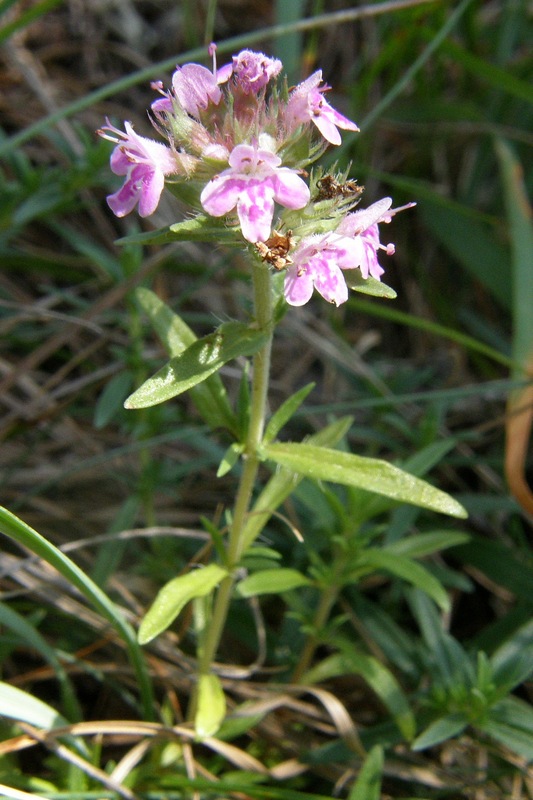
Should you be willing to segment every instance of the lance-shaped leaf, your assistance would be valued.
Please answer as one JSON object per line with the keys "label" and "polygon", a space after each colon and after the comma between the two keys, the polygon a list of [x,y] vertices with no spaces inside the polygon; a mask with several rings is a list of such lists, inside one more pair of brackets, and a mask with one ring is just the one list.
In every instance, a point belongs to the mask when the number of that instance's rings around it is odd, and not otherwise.
{"label": "lance-shaped leaf", "polygon": [[381,796],[381,788],[383,773],[384,757],[382,745],[375,745],[369,753],[363,765],[357,774],[357,779],[348,796],[348,800],[378,800]]}
{"label": "lance-shaped leaf", "polygon": [[323,480],[365,489],[401,502],[404,502],[464,519],[468,513],[460,504],[447,494],[425,482],[382,460],[363,457],[306,443],[276,443],[265,446],[262,450],[263,457],[299,474],[317,480]]}
{"label": "lance-shaped leaf", "polygon": [[251,328],[245,324],[237,322],[228,322],[223,324],[214,332],[196,341],[178,356],[170,360],[165,366],[149,379],[126,400],[125,407],[130,409],[149,407],[166,401],[186,391],[204,381],[220,369],[227,362],[241,356],[251,356],[266,342],[268,335],[265,331]]}
{"label": "lance-shaped leaf", "polygon": [[203,674],[199,676],[197,692],[197,708],[195,716],[195,729],[197,737],[201,739],[214,735],[219,729],[224,719],[226,712],[226,701],[223,689],[218,676],[214,674]]}
{"label": "lance-shaped leaf", "polygon": [[[141,287],[136,290],[136,297],[137,301],[150,320],[155,332],[171,357],[176,357],[182,354],[186,349],[197,341],[197,337],[185,322],[176,314],[154,293],[146,288]],[[203,383],[191,388],[191,398],[202,418],[213,428],[224,427],[235,433],[237,429],[236,421],[228,400],[224,386],[219,375],[213,374]]]}
{"label": "lance-shaped leaf", "polygon": [[[278,469],[269,480],[258,497],[246,523],[243,535],[244,551],[248,548],[259,535],[271,516],[296,488],[303,477],[294,473],[294,470]],[[310,436],[307,442],[322,446],[335,446],[345,436],[353,421],[353,417],[343,417],[328,425],[320,431]]]}
{"label": "lance-shaped leaf", "polygon": [[228,571],[216,564],[211,564],[173,579],[163,586],[143,620],[139,628],[138,637],[139,644],[146,644],[169,627],[187,603],[195,598],[207,596],[228,575]]}
{"label": "lance-shaped leaf", "polygon": [[416,730],[416,721],[405,694],[391,671],[376,658],[361,651],[347,642],[341,642],[342,650],[320,661],[303,676],[301,682],[305,684],[310,684],[322,683],[333,678],[344,675],[357,674],[362,676],[390,712],[403,736],[409,741],[414,737]]}
{"label": "lance-shaped leaf", "polygon": [[359,557],[357,561],[357,570],[362,570],[366,573],[372,573],[378,570],[383,570],[410,583],[423,591],[430,597],[445,611],[449,610],[450,602],[447,594],[441,583],[424,567],[420,564],[395,552],[389,552],[388,549],[379,550],[375,548],[367,548]]}
{"label": "lance-shaped leaf", "polygon": [[118,240],[117,244],[139,244],[143,245],[152,244],[167,244],[175,242],[195,241],[202,242],[221,242],[237,244],[239,240],[235,233],[226,223],[199,213],[196,217],[178,222],[166,227],[152,231],[129,235]]}
{"label": "lance-shaped leaf", "polygon": [[264,594],[277,594],[307,585],[312,585],[312,581],[304,575],[295,569],[277,567],[279,568],[261,570],[250,575],[245,578],[238,583],[236,588],[237,594],[241,597],[246,598]]}
{"label": "lance-shaped leaf", "polygon": [[365,279],[357,268],[343,271],[347,286],[351,289],[361,293],[387,299],[394,299],[398,296],[395,290],[371,276]]}

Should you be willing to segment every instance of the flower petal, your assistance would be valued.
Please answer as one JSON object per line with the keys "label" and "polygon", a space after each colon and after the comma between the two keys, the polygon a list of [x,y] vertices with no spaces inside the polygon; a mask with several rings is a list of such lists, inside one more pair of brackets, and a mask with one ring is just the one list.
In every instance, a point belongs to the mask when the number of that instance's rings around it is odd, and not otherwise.
{"label": "flower petal", "polygon": [[329,302],[333,303],[337,306],[347,301],[348,297],[348,292],[347,285],[341,270],[335,262],[334,258],[327,258],[325,253],[320,253],[312,260],[312,269],[314,276],[314,285],[317,291]]}
{"label": "flower petal", "polygon": [[279,204],[291,209],[300,209],[307,205],[310,199],[310,191],[307,185],[294,170],[287,168],[278,168],[275,175],[272,180],[274,191],[274,198]]}
{"label": "flower petal", "polygon": [[244,238],[249,242],[254,243],[268,239],[270,235],[274,210],[273,189],[264,181],[250,181],[247,187],[240,195],[237,205],[237,210]]}
{"label": "flower petal", "polygon": [[298,269],[295,265],[291,265],[286,271],[284,287],[284,293],[287,303],[293,306],[301,306],[309,301],[313,293],[313,280],[308,270],[302,269]]}
{"label": "flower petal", "polygon": [[144,218],[154,213],[158,205],[165,183],[163,173],[159,170],[150,170],[145,168],[140,178],[141,184],[139,203],[139,215]]}
{"label": "flower petal", "polygon": [[244,189],[246,185],[246,181],[240,178],[234,177],[230,174],[225,175],[222,173],[210,180],[203,189],[200,196],[200,201],[205,211],[212,216],[218,217],[228,213],[236,206],[240,194]]}

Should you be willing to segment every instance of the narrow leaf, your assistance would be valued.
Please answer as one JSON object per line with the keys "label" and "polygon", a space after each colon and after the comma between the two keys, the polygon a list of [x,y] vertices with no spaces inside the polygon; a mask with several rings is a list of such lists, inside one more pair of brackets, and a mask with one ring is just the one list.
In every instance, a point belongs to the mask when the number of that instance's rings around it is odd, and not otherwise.
{"label": "narrow leaf", "polygon": [[385,550],[389,553],[407,556],[411,558],[421,558],[441,550],[468,542],[470,538],[469,534],[456,531],[436,531],[429,533],[410,536],[386,546]]}
{"label": "narrow leaf", "polygon": [[[64,666],[58,656],[54,647],[50,646],[46,640],[36,628],[23,616],[0,601],[0,624],[11,629],[29,646],[36,650],[50,665],[60,686],[62,700],[67,713],[71,717],[71,721],[78,720],[82,718],[75,692]],[[34,724],[29,718],[24,721]],[[2,691],[0,687],[0,697],[2,697]],[[5,713],[0,708],[0,714]]]}
{"label": "narrow leaf", "polygon": [[173,242],[186,241],[211,242],[216,241],[230,243],[235,243],[235,232],[225,224],[212,217],[208,217],[199,213],[196,217],[178,222],[157,230],[130,235],[119,239],[117,243],[122,245],[127,244],[168,244]]}
{"label": "narrow leaf", "polygon": [[287,423],[315,386],[315,383],[310,383],[295,393],[282,404],[272,416],[266,428],[263,441],[266,443],[274,440],[283,426]]}
{"label": "narrow leaf", "polygon": [[[136,300],[144,312],[149,318],[154,330],[165,347],[170,357],[178,356],[191,345],[197,341],[197,337],[180,316],[175,313],[153,292],[140,286],[136,291]],[[191,388],[191,398],[200,415],[212,428],[226,427],[235,434],[237,429],[235,418],[228,399],[224,385],[219,375],[213,374],[203,383]]]}
{"label": "narrow leaf", "polygon": [[216,476],[218,478],[222,477],[230,471],[237,462],[244,449],[243,445],[239,443],[233,443],[225,452],[217,471]]}
{"label": "narrow leaf", "polygon": [[197,710],[195,716],[195,730],[198,738],[201,739],[214,735],[219,729],[225,717],[226,711],[226,701],[223,689],[218,676],[214,674],[205,674],[199,676],[197,695]]}
{"label": "narrow leaf", "polygon": [[509,692],[529,677],[533,672],[533,620],[522,626],[493,653],[490,660],[493,671],[493,678],[499,690]]}
{"label": "narrow leaf", "polygon": [[[244,549],[245,551],[258,536],[272,515],[294,490],[302,478],[289,470],[278,469],[269,480],[260,494],[247,521],[243,535]],[[320,431],[309,437],[308,442],[316,445],[335,446],[345,436],[353,421],[352,417],[343,417],[327,426]]]}
{"label": "narrow leaf", "polygon": [[176,357],[149,379],[126,400],[125,407],[130,409],[149,407],[166,401],[184,392],[202,382],[219,370],[225,363],[240,356],[249,356],[259,350],[266,341],[268,334],[260,330],[255,330],[242,323],[236,322],[228,322],[223,324],[214,332],[193,343],[180,355]]}
{"label": "narrow leaf", "polygon": [[136,675],[143,701],[143,711],[147,719],[153,719],[153,705],[152,687],[147,668],[133,630],[118,608],[108,597],[76,564],[36,531],[6,509],[0,506],[0,531],[27,548],[52,566],[70,583],[78,589],[101,615],[113,625],[125,643]]}
{"label": "narrow leaf", "polygon": [[349,288],[357,292],[385,299],[395,299],[398,295],[392,288],[371,276],[365,279],[357,268],[342,272]]}
{"label": "narrow leaf", "polygon": [[382,460],[367,458],[310,444],[288,443],[269,444],[264,449],[265,457],[297,473],[316,480],[324,480],[360,488],[401,501],[464,519],[468,514],[461,505],[448,495],[425,482]]}
{"label": "narrow leaf", "polygon": [[63,718],[55,709],[32,695],[18,688],[0,681],[0,715],[16,720],[26,722],[39,728],[46,729],[68,725],[68,721]]}
{"label": "narrow leaf", "polygon": [[280,567],[273,569],[267,569],[259,571],[245,578],[237,584],[237,593],[243,598],[266,594],[278,594],[306,585],[311,585],[312,583],[306,576],[294,569]]}
{"label": "narrow leaf", "polygon": [[411,740],[414,736],[416,729],[415,719],[405,695],[391,671],[375,658],[344,643],[341,651],[320,661],[302,677],[302,684],[317,683],[339,676],[353,674],[358,674],[366,681],[392,715],[399,729],[407,741]]}
{"label": "narrow leaf", "polygon": [[[533,242],[533,217],[524,180],[522,167],[508,145],[500,139],[496,147],[501,169],[512,252],[512,294],[513,334],[512,353],[516,366],[513,371],[513,377],[533,377],[533,315],[531,311],[531,300],[533,296],[533,273],[532,264]],[[533,420],[533,384],[529,385],[512,393],[509,399],[506,426],[505,472],[512,493],[528,514],[533,514],[533,491],[526,478],[526,465]]]}
{"label": "narrow leaf", "polygon": [[419,751],[451,739],[462,733],[466,728],[468,724],[468,720],[464,714],[458,712],[454,714],[450,714],[435,721],[428,726],[414,741],[411,746],[414,751]]}
{"label": "narrow leaf", "polygon": [[205,567],[200,568],[171,580],[159,591],[154,602],[145,616],[139,628],[138,637],[140,644],[146,644],[169,627],[187,603],[197,597],[207,596],[228,574],[226,570],[215,564],[211,564]]}
{"label": "narrow leaf", "polygon": [[404,556],[386,551],[369,548],[359,556],[357,566],[365,567],[369,571],[382,569],[395,576],[404,580],[420,589],[431,598],[445,611],[449,610],[450,602],[446,592],[438,580],[420,564]]}
{"label": "narrow leaf", "polygon": [[361,769],[358,774],[357,779],[348,796],[348,800],[380,800],[384,759],[383,748],[379,745],[375,745],[369,753]]}

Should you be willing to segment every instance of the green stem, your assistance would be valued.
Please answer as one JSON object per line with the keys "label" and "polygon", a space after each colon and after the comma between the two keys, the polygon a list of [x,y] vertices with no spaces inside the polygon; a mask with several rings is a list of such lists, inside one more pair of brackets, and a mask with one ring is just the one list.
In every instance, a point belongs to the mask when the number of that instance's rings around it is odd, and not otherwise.
{"label": "green stem", "polygon": [[221,582],[215,598],[212,615],[208,625],[199,655],[199,674],[204,675],[208,674],[216,654],[226,620],[235,579],[233,573],[243,554],[244,540],[243,536],[259,466],[258,449],[262,440],[266,416],[273,331],[272,324],[272,291],[270,270],[261,262],[254,259],[253,268],[253,282],[255,319],[258,327],[270,331],[267,343],[254,355],[253,366],[250,420],[243,455],[243,468],[234,505],[232,525],[229,533],[226,554],[227,565],[231,574]]}
{"label": "green stem", "polygon": [[[328,620],[332,608],[337,600],[339,593],[339,589],[337,585],[331,585],[322,592],[313,620],[313,627],[315,631],[319,632],[324,626]],[[292,683],[299,683],[311,665],[314,654],[321,641],[317,633],[313,633],[307,638],[298,663],[293,673],[292,678]]]}
{"label": "green stem", "polygon": [[334,547],[333,560],[326,584],[321,594],[313,619],[312,627],[315,632],[308,636],[298,662],[292,676],[292,683],[299,683],[311,665],[317,647],[321,644],[320,633],[329,619],[331,611],[339,596],[343,584],[342,577],[345,569],[346,557],[346,549],[338,545]]}

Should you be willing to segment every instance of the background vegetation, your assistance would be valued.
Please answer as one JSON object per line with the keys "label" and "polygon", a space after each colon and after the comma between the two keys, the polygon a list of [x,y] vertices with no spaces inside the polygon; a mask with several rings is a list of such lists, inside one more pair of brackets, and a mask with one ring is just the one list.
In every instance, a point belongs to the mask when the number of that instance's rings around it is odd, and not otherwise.
{"label": "background vegetation", "polygon": [[[533,350],[533,238],[528,197],[532,187],[532,17],[526,0],[390,1],[362,7],[342,0],[175,2],[164,0],[0,0],[1,85],[0,298],[1,504],[32,528],[6,513],[1,519],[2,540],[0,793],[5,796],[171,798],[189,794],[294,799],[335,794],[355,800],[403,798],[495,800],[533,798],[533,713],[530,707],[533,654],[531,519],[533,506],[527,483],[531,361]],[[294,82],[320,67],[333,88],[334,104],[362,127],[334,155],[365,188],[365,204],[389,192],[397,205],[415,199],[418,207],[394,220],[389,233],[398,254],[388,261],[386,280],[399,294],[394,303],[354,296],[339,310],[317,300],[285,316],[274,357],[273,408],[310,380],[316,383],[287,435],[300,438],[348,414],[354,418],[344,440],[352,451],[403,464],[455,496],[470,512],[461,524],[407,506],[375,505],[363,532],[364,546],[422,560],[428,574],[445,587],[450,607],[424,585],[394,577],[383,560],[345,583],[338,566],[361,554],[349,528],[368,498],[303,481],[284,517],[265,530],[252,572],[282,563],[311,575],[316,587],[236,602],[218,658],[233,712],[218,738],[195,744],[182,718],[192,684],[192,614],[140,651],[132,633],[161,583],[204,556],[209,521],[222,518],[235,477],[213,478],[228,443],[210,439],[187,399],[136,413],[122,409],[123,399],[164,361],[164,354],[133,297],[136,286],[149,287],[202,333],[217,321],[241,315],[248,301],[246,255],[191,243],[161,247],[116,246],[120,236],[169,224],[184,213],[169,196],[150,220],[114,219],[104,200],[116,183],[108,168],[110,146],[93,134],[105,118],[131,120],[139,133],[151,135],[145,110],[153,98],[149,80],[168,79],[176,61],[204,61],[206,42],[219,43],[219,61],[247,46],[280,56]],[[238,400],[240,371],[230,364],[223,373],[232,396]]]}

